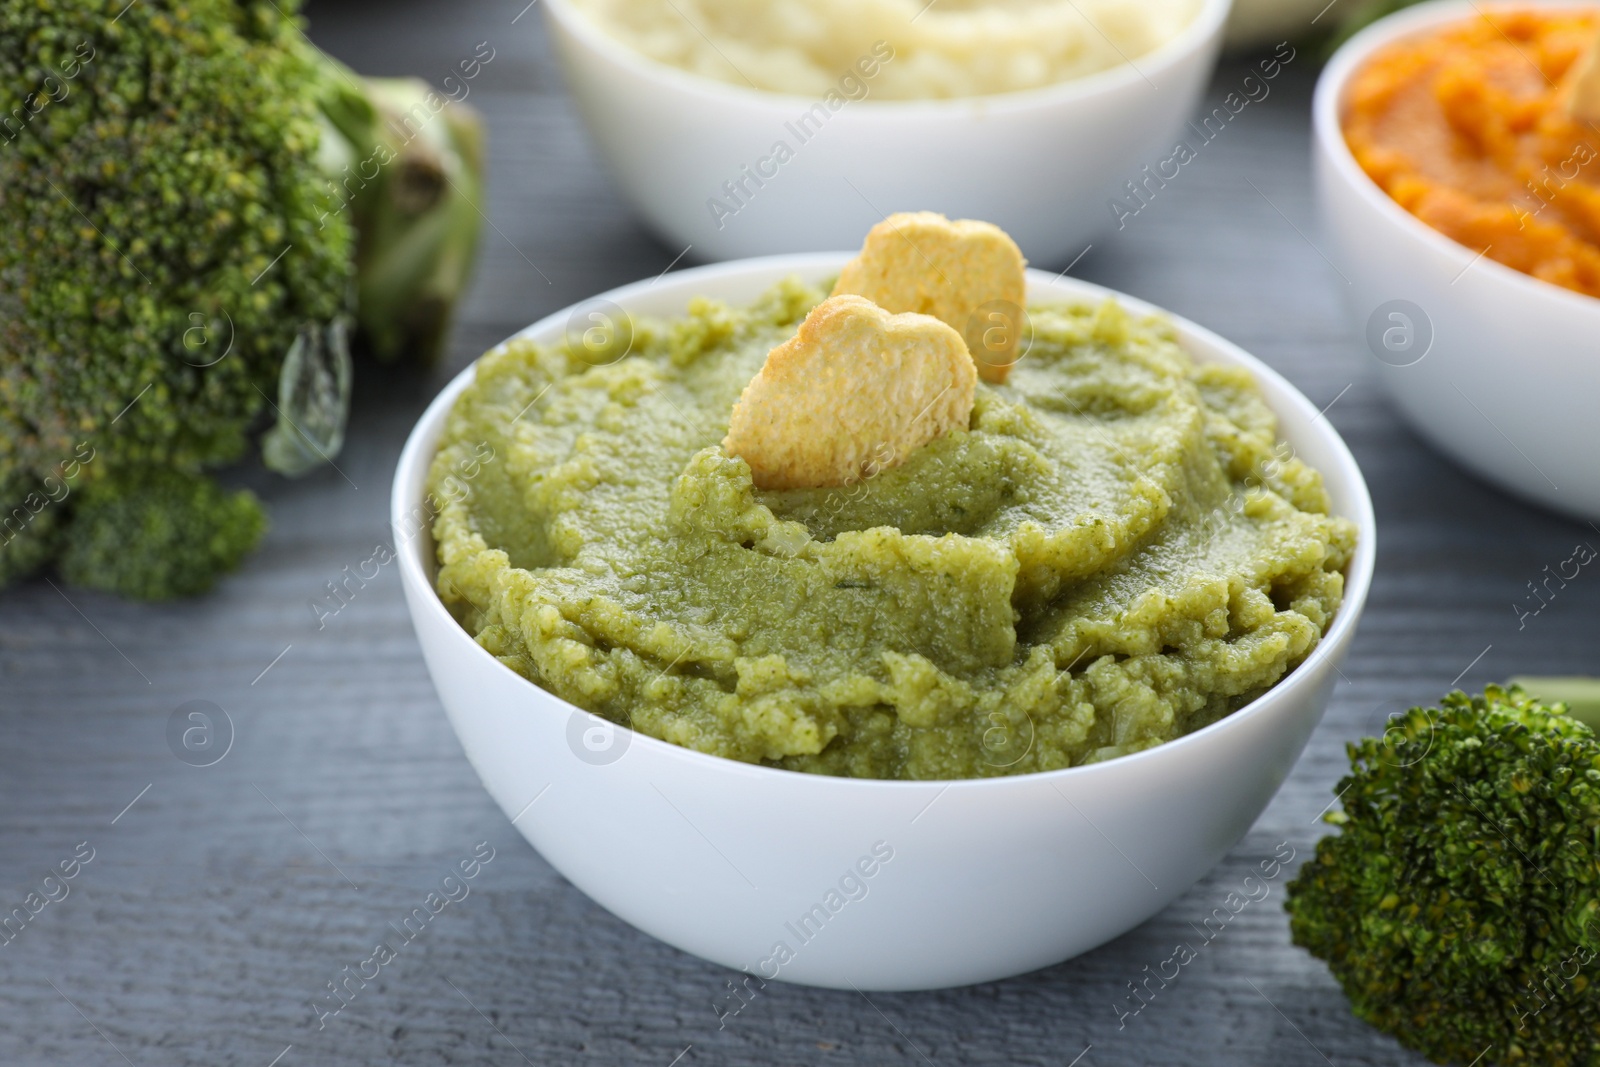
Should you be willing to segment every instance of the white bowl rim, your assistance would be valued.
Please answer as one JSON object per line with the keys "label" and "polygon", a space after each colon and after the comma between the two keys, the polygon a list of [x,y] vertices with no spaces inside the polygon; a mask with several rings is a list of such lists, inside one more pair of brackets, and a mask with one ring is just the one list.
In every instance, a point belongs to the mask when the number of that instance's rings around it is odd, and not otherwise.
{"label": "white bowl rim", "polygon": [[[843,777],[795,771],[711,755],[628,729],[631,744],[645,744],[666,757],[694,761],[714,773],[781,774],[795,788],[928,791],[1016,788],[1016,782],[1055,781],[1061,776],[1115,774],[1140,762],[1178,758],[1180,753],[1267,711],[1294,684],[1348,641],[1368,598],[1376,560],[1376,522],[1367,482],[1343,439],[1304,394],[1264,362],[1204,327],[1135,297],[1096,284],[1028,268],[1029,279],[1067,298],[1114,299],[1129,312],[1166,317],[1180,334],[1227,351],[1259,381],[1269,382],[1298,409],[1308,428],[1330,446],[1339,476],[1350,488],[1350,519],[1357,527],[1358,543],[1346,571],[1346,584],[1340,609],[1311,654],[1255,700],[1203,728],[1146,749],[1107,760],[1047,771],[982,778],[909,780]],[[419,417],[402,448],[391,491],[390,517],[403,577],[429,593],[421,610],[433,613],[493,669],[506,671],[530,689],[574,714],[586,711],[515,673],[482,648],[446,609],[422,563],[423,547],[432,545],[432,535],[402,539],[403,524],[420,502],[401,495],[414,470],[425,473],[433,458],[433,445],[452,404],[472,380],[481,355],[450,380]],[[790,273],[813,278],[836,272],[855,251],[785,254],[729,261],[675,272],[676,284],[708,282],[785,265]],[[512,335],[507,341],[561,329],[575,311],[604,299],[620,306],[656,285],[657,277],[626,284],[555,311]],[[424,438],[434,438],[424,455]]]}
{"label": "white bowl rim", "polygon": [[[1219,34],[1230,12],[1234,0],[1199,0],[1199,10],[1179,33],[1157,48],[1110,68],[1034,88],[964,97],[917,100],[851,100],[851,110],[861,109],[876,114],[902,116],[921,113],[937,116],[976,110],[1003,112],[1070,102],[1115,91],[1142,79],[1155,85],[1154,75],[1164,73]],[[773,110],[792,108],[796,103],[815,104],[820,96],[764,90],[711,78],[648,57],[609,35],[567,0],[543,0],[547,15],[591,48],[638,75],[711,100],[753,106],[770,106]]]}
{"label": "white bowl rim", "polygon": [[1429,0],[1378,19],[1345,42],[1328,61],[1315,88],[1313,102],[1313,135],[1339,176],[1393,224],[1434,250],[1464,260],[1464,269],[1481,260],[1479,266],[1495,278],[1532,296],[1556,300],[1583,314],[1600,314],[1600,299],[1571,290],[1499,263],[1432,228],[1395,202],[1359,165],[1344,138],[1341,121],[1346,85],[1378,50],[1410,36],[1418,36],[1453,22],[1463,22],[1489,13],[1568,8],[1595,10],[1595,0],[1495,0],[1486,4],[1475,0]]}

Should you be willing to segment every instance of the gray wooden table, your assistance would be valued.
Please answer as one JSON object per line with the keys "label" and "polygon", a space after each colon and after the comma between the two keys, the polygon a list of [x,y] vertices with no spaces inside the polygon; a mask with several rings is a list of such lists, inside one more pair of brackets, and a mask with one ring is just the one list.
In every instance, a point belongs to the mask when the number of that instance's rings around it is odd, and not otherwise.
{"label": "gray wooden table", "polygon": [[[527,0],[411,1],[383,5],[313,4],[314,38],[364,72],[442,77],[485,40],[496,52],[469,97],[487,116],[493,142],[487,231],[477,281],[451,342],[449,365],[425,381],[363,367],[341,467],[292,483],[249,470],[239,476],[267,497],[275,524],[259,554],[210,598],[154,608],[31,583],[0,594],[0,913],[23,904],[52,866],[93,849],[64,898],[46,905],[0,952],[0,1064],[184,1064],[298,1067],[315,1064],[1039,1064],[1412,1064],[1422,1062],[1355,1020],[1323,966],[1289,944],[1279,879],[1266,900],[1246,908],[1141,1013],[1118,1020],[1130,983],[1167,956],[1280,841],[1306,855],[1343,764],[1343,742],[1380,723],[1389,709],[1516,673],[1592,671],[1600,630],[1600,581],[1575,581],[1522,629],[1512,608],[1529,581],[1595,531],[1528,508],[1458,472],[1406,431],[1375,387],[1370,355],[1344,320],[1337,277],[1321,259],[1308,182],[1308,103],[1314,63],[1305,55],[1120,232],[1097,243],[1073,273],[1145,298],[1221,332],[1277,367],[1327,411],[1368,474],[1381,526],[1378,573],[1367,615],[1326,719],[1276,800],[1220,867],[1164,913],[1113,943],[1067,964],[1006,982],[933,993],[865,996],[773,984],[721,1030],[715,1010],[731,974],[647,938],[589,902],[526,845],[480,787],[448,726],[419,656],[392,566],[319,631],[308,601],[386,538],[387,483],[407,429],[445,377],[505,334],[573,300],[664,269],[675,254],[638,227],[599,168],[546,49],[536,9],[517,17]],[[462,902],[450,906],[322,1029],[311,1005],[482,841],[496,850]],[[180,763],[165,739],[173,709],[197,699],[221,706],[233,728],[232,750],[208,768]],[[1207,109],[1244,77],[1236,62],[1220,70]]]}

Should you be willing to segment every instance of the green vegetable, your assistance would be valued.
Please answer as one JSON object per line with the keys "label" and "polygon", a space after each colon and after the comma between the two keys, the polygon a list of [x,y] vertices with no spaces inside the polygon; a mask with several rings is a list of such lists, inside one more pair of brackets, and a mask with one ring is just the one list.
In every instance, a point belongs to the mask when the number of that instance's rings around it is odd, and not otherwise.
{"label": "green vegetable", "polygon": [[266,526],[256,499],[246,492],[225,492],[209,477],[144,466],[113,478],[97,479],[85,487],[66,535],[59,568],[68,582],[144,600],[162,600],[202,593],[212,586],[217,576],[230,570],[257,544]]}
{"label": "green vegetable", "polygon": [[[437,361],[454,308],[466,284],[480,232],[484,139],[482,123],[475,110],[449,103],[432,116],[442,98],[421,79],[360,79],[346,73],[329,81],[337,96],[324,102],[324,113],[341,136],[327,139],[330,150],[346,154],[325,160],[341,197],[349,187],[348,208],[358,229],[356,318],[364,345],[380,358],[409,357],[430,364]],[[330,69],[343,71],[325,57]]]}
{"label": "green vegetable", "polygon": [[1576,676],[1559,676],[1549,677],[1519,676],[1511,679],[1511,683],[1543,700],[1561,702],[1566,706],[1568,714],[1594,729],[1600,730],[1600,679]]}
{"label": "green vegetable", "polygon": [[1325,817],[1342,831],[1326,838],[1287,889],[1292,939],[1326,962],[1349,998],[1356,1015],[1439,1063],[1558,1066],[1600,1063],[1600,853],[1600,739],[1559,704],[1542,704],[1519,689],[1490,686],[1480,698],[1452,692],[1437,709],[1416,708],[1391,720],[1384,736],[1347,747],[1353,771],[1338,784],[1344,810]]}
{"label": "green vegetable", "polygon": [[[363,81],[318,51],[303,38],[295,0],[151,0],[61,4],[0,0],[0,315],[0,585],[58,560],[67,581],[144,598],[204,589],[238,560],[262,525],[259,503],[236,495],[221,519],[220,492],[173,491],[168,472],[192,486],[214,468],[244,458],[263,430],[266,465],[294,476],[332,459],[343,440],[351,374],[344,322],[356,326],[355,345],[381,358],[436,356],[478,238],[482,162],[481,133],[475,116],[413,81]],[[134,505],[133,486],[166,486],[138,504],[146,535],[121,565],[98,524],[114,499],[121,515]]]}
{"label": "green vegetable", "polygon": [[35,571],[55,556],[59,546],[59,513],[51,508],[52,501],[37,488],[18,479],[10,483],[0,481],[0,500],[14,500],[19,502],[11,514],[0,516],[0,587]]}
{"label": "green vegetable", "polygon": [[1326,46],[1329,54],[1365,27],[1400,10],[1412,6],[1421,0],[1363,0],[1347,12],[1337,24],[1336,31]]}
{"label": "green vegetable", "polygon": [[1227,28],[1226,46],[1235,51],[1259,49],[1285,39],[1320,47],[1324,57],[1362,29],[1381,18],[1415,4],[1421,0],[1349,0],[1329,4],[1324,0],[1235,0]]}

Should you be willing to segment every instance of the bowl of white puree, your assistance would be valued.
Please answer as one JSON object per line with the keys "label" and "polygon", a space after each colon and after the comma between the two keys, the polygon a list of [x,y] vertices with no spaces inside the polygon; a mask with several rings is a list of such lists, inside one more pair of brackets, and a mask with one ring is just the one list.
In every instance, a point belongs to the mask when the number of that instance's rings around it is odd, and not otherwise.
{"label": "bowl of white puree", "polygon": [[696,0],[547,0],[541,7],[577,106],[619,189],[651,231],[695,261],[848,247],[890,210],[913,209],[990,220],[1012,234],[1033,263],[1066,265],[1101,234],[1121,225],[1115,205],[1149,184],[1199,100],[1213,68],[1231,0]]}

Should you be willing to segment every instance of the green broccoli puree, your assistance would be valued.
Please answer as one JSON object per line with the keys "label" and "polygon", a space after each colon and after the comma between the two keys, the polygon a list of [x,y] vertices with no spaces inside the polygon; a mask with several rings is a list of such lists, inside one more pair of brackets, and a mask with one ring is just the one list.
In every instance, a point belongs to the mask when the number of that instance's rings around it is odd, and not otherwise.
{"label": "green broccoli puree", "polygon": [[[707,753],[800,771],[873,778],[952,779],[1059,769],[1146,749],[1215,721],[1267,690],[1314,648],[1338,607],[1356,532],[1348,521],[1330,516],[1321,478],[1276,440],[1276,422],[1243,370],[1192,364],[1164,319],[1135,319],[1115,304],[1033,306],[1025,354],[1002,387],[980,384],[969,430],[953,432],[873,477],[844,488],[757,492],[746,463],[721,451],[732,405],[765,357],[827,292],[791,278],[744,309],[697,298],[681,320],[634,322],[628,354],[514,340],[487,353],[450,415],[432,471],[440,595],[477,642],[509,667],[563,699],[646,734]],[[497,459],[478,466],[486,443]]]}

